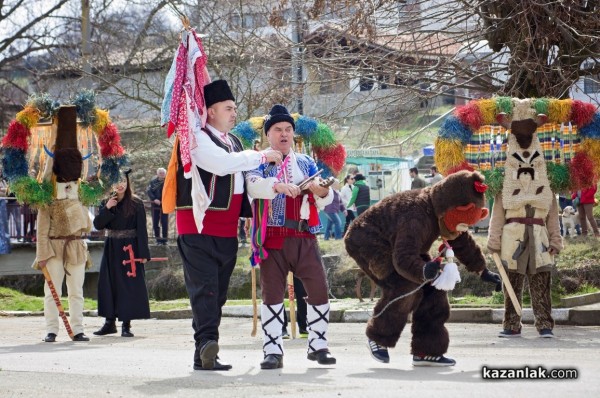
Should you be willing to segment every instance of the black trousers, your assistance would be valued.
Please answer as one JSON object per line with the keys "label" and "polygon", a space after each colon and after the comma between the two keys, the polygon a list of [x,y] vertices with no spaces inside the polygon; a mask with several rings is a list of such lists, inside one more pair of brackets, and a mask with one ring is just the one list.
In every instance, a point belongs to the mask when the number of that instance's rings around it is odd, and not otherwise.
{"label": "black trousers", "polygon": [[356,217],[353,210],[347,210],[347,214],[346,216],[344,229],[343,233],[345,234],[347,231],[347,230],[352,222]]}
{"label": "black trousers", "polygon": [[235,266],[237,256],[238,244],[237,238],[223,238],[197,234],[185,234],[178,237],[178,248],[183,261],[184,278],[189,297],[193,315],[194,338],[198,349],[208,340],[219,340],[219,328],[222,312],[222,308],[227,299],[227,294],[230,278]]}
{"label": "black trousers", "polygon": [[[162,212],[162,207],[159,205],[152,204],[152,221],[153,225],[154,237],[160,242],[166,242],[166,238],[168,237],[168,221],[169,215]],[[161,226],[162,228],[162,240],[161,237]]]}

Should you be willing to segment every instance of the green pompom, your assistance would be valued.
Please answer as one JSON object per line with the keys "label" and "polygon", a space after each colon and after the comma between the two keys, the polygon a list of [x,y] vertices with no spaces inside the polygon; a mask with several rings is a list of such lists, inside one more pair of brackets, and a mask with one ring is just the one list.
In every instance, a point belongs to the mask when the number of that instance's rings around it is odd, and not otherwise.
{"label": "green pompom", "polygon": [[513,106],[512,99],[511,97],[497,97],[495,98],[496,102],[496,105],[497,113],[505,113],[511,115]]}
{"label": "green pompom", "polygon": [[548,98],[537,98],[534,102],[534,107],[536,111],[537,114],[541,114],[548,115],[548,110],[549,102],[550,102]]}
{"label": "green pompom", "polygon": [[570,175],[569,171],[568,166],[563,164],[547,163],[547,172],[551,190],[556,193],[567,192],[569,191],[570,179]]}
{"label": "green pompom", "polygon": [[98,180],[93,182],[81,182],[79,188],[79,196],[81,203],[85,206],[93,206],[98,205],[105,192],[104,188]]}
{"label": "green pompom", "polygon": [[318,123],[316,132],[315,132],[310,139],[311,144],[313,147],[313,149],[322,148],[328,148],[332,147],[336,145],[336,140],[333,132],[330,127],[323,123]]}
{"label": "green pompom", "polygon": [[17,200],[21,203],[26,203],[34,207],[44,207],[50,204],[53,199],[53,188],[52,183],[45,181],[40,183],[35,179],[29,176],[24,176],[14,181],[10,186],[10,190],[15,193]]}
{"label": "green pompom", "polygon": [[482,171],[485,178],[485,182],[489,188],[486,191],[486,196],[488,199],[494,199],[497,194],[501,193],[503,187],[504,175],[504,170],[501,168],[493,168],[495,169]]}

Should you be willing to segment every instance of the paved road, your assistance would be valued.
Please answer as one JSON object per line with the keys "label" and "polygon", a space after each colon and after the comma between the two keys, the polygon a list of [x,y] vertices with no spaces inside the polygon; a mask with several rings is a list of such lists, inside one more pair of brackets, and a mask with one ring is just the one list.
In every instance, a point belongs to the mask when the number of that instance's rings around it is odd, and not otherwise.
{"label": "paved road", "polygon": [[[132,322],[136,338],[128,339],[114,336],[98,337],[87,343],[74,343],[67,340],[63,331],[55,344],[41,343],[43,319],[39,317],[1,317],[0,322],[0,397],[134,397],[138,396],[207,397],[374,397],[493,397],[599,397],[600,351],[600,327],[559,326],[554,330],[560,338],[552,340],[539,339],[532,326],[525,326],[523,338],[506,340],[495,338],[500,325],[484,324],[448,324],[451,337],[449,355],[459,362],[452,368],[413,368],[410,359],[408,334],[402,337],[397,348],[390,351],[391,364],[381,364],[371,359],[366,350],[363,323],[337,323],[331,325],[331,348],[338,360],[337,366],[321,367],[305,359],[306,340],[285,341],[286,352],[284,370],[260,371],[262,341],[260,337],[250,338],[251,319],[227,318],[223,320],[221,342],[221,357],[234,365],[233,371],[225,372],[193,371],[190,320],[150,320]],[[481,379],[483,365],[493,368],[518,367],[577,368],[579,377],[575,380],[527,380],[493,381]],[[99,318],[85,317],[85,325],[89,335],[101,322]]]}

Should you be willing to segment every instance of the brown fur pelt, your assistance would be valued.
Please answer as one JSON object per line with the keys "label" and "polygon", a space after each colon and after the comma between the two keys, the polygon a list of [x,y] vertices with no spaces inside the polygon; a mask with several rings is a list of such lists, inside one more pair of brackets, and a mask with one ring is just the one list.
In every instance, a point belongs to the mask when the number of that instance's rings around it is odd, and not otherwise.
{"label": "brown fur pelt", "polygon": [[[410,190],[389,196],[370,208],[354,220],[345,237],[345,244],[348,253],[363,271],[382,288],[382,296],[375,309],[375,314],[393,299],[416,289],[424,282],[423,269],[427,261],[431,260],[429,253],[432,245],[440,236],[440,225],[444,225],[444,215],[452,209],[473,203],[481,209],[485,202],[483,192],[478,192],[474,186],[475,181],[482,184],[484,177],[476,172],[461,171],[447,177],[436,185],[419,190]],[[438,355],[446,351],[448,334],[443,325],[449,314],[447,293],[436,289],[427,284],[415,293],[394,303],[379,317],[370,319],[367,329],[367,336],[381,345],[393,347],[398,339],[410,312],[418,313],[425,324],[416,324],[413,314],[413,335],[415,330],[419,332],[420,337],[413,336],[413,352]],[[480,249],[468,232],[462,233],[454,232],[455,239],[449,241],[458,260],[464,264],[469,271],[478,272],[485,269],[485,260]],[[437,303],[431,312],[432,300]]]}

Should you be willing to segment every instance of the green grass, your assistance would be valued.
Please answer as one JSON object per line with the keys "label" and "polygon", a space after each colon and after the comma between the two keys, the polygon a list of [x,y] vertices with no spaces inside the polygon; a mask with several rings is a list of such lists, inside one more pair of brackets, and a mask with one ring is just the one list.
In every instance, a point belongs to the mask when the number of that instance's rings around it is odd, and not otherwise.
{"label": "green grass", "polygon": [[[0,310],[11,311],[43,311],[44,307],[44,297],[29,296],[15,290],[3,287],[0,287]],[[93,310],[97,308],[97,301],[86,298],[84,300],[84,310]],[[68,300],[63,298],[61,302],[65,310],[68,310]]]}
{"label": "green grass", "polygon": [[571,293],[564,296],[562,297],[572,297],[587,294],[595,293],[600,292],[600,289],[592,285],[587,283],[583,283],[576,292]]}

